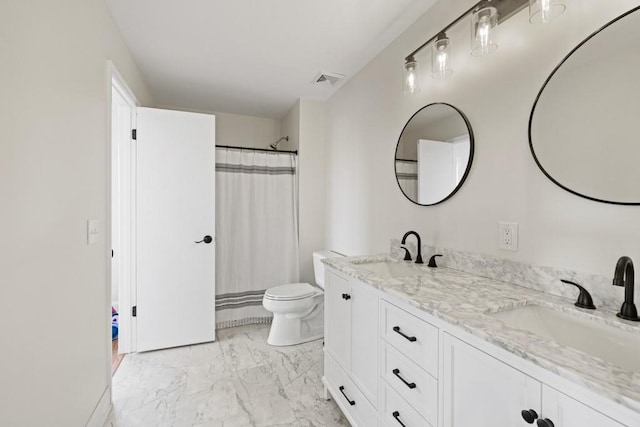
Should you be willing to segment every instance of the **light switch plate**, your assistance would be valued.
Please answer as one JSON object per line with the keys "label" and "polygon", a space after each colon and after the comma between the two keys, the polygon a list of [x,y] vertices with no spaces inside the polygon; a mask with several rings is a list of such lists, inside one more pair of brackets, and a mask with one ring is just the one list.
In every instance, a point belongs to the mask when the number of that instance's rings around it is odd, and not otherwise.
{"label": "light switch plate", "polygon": [[499,222],[499,236],[498,247],[503,250],[518,251],[518,223],[510,222]]}
{"label": "light switch plate", "polygon": [[87,220],[87,244],[91,245],[98,243],[99,239],[99,221],[96,219]]}

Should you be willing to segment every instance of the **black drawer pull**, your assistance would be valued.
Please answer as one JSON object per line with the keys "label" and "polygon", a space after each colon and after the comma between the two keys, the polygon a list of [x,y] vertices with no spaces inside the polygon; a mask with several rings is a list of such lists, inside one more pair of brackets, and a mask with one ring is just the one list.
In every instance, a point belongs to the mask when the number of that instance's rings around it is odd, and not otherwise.
{"label": "black drawer pull", "polygon": [[406,427],[406,425],[399,419],[400,415],[398,411],[394,411],[392,414],[395,419],[402,427]]}
{"label": "black drawer pull", "polygon": [[342,394],[351,406],[353,406],[357,403],[354,401],[349,399],[345,393],[344,390],[344,386],[340,386],[339,389]]}
{"label": "black drawer pull", "polygon": [[413,382],[410,383],[405,380],[401,375],[400,377],[400,373],[399,369],[393,369],[392,373],[404,383],[409,389],[413,389],[416,388],[416,384]]}
{"label": "black drawer pull", "polygon": [[402,332],[401,331],[399,326],[394,326],[393,329],[393,331],[399,334],[409,341],[412,342],[418,341],[416,340],[418,339],[414,336],[408,336]]}

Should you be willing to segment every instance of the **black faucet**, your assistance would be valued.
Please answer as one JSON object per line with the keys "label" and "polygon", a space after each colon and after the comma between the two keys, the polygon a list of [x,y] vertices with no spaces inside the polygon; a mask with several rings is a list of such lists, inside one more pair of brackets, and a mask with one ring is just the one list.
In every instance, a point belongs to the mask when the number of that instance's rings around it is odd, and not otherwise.
{"label": "black faucet", "polygon": [[407,237],[412,234],[416,236],[417,240],[417,255],[415,263],[419,264],[423,264],[423,262],[421,254],[421,239],[418,233],[414,231],[408,231],[403,237],[401,243],[403,246],[406,242]]}
{"label": "black faucet", "polygon": [[621,307],[620,312],[616,315],[623,319],[633,321],[640,321],[634,301],[634,269],[632,260],[628,256],[623,256],[617,261],[613,281],[613,286],[624,286],[625,290],[625,300]]}

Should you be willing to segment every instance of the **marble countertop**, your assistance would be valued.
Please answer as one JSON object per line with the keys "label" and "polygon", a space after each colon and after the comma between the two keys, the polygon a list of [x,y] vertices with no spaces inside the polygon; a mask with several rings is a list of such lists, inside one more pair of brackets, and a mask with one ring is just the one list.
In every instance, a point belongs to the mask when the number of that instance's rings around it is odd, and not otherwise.
{"label": "marble countertop", "polygon": [[[640,413],[640,373],[626,370],[583,352],[540,337],[530,332],[510,327],[489,314],[530,304],[548,307],[591,319],[640,334],[640,325],[616,318],[616,312],[607,307],[594,310],[586,310],[575,307],[572,300],[448,268],[431,268],[393,259],[387,253],[382,255],[323,259],[324,263],[385,293],[396,296],[425,312],[502,348],[522,358],[592,390],[635,411]],[[400,278],[382,277],[357,265],[380,261],[389,261],[402,263],[420,270],[420,275]]]}

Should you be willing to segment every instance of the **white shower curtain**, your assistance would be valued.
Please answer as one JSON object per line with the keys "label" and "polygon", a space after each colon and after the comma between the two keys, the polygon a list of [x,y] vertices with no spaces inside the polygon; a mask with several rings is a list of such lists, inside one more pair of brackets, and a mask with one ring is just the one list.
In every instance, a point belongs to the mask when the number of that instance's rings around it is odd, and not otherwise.
{"label": "white shower curtain", "polygon": [[216,327],[221,328],[253,323],[265,323],[271,320],[272,315],[262,307],[262,298],[266,289],[275,286],[299,281],[296,158],[293,154],[222,148],[216,148]]}

